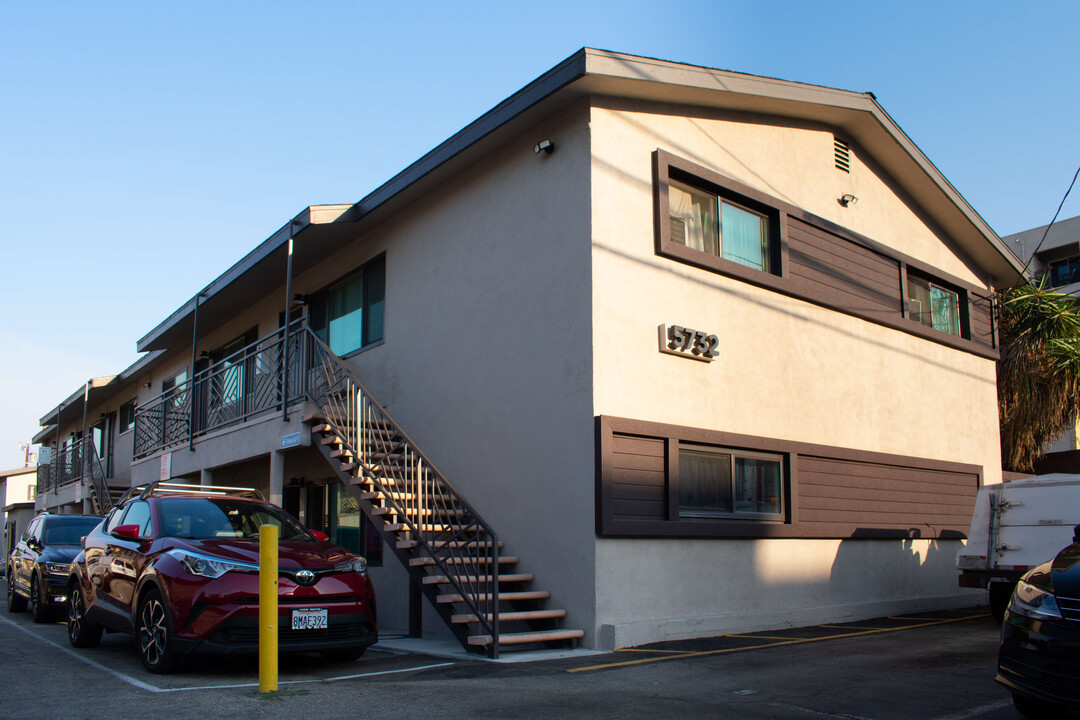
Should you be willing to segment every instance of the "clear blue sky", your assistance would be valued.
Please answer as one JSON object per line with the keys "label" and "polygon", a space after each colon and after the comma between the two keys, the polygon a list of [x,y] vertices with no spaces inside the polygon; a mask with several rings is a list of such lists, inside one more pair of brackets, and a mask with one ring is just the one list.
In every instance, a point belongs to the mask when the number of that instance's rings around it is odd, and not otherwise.
{"label": "clear blue sky", "polygon": [[[36,420],[92,377],[115,374],[137,359],[134,342],[306,205],[357,201],[450,135],[583,46],[873,93],[882,105],[1000,235],[1049,223],[1080,161],[1080,67],[1076,53],[1080,2],[729,2],[561,2],[277,2],[35,2],[11,0],[0,6],[0,210],[4,216],[2,304],[7,311],[0,335],[0,469],[22,466],[20,446],[38,430]],[[1080,215],[1079,189],[1062,211],[1062,218]]]}

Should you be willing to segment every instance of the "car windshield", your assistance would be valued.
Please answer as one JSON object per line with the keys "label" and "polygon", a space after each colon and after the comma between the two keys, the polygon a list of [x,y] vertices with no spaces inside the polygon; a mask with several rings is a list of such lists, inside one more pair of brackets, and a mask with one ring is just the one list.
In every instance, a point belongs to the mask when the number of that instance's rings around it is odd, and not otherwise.
{"label": "car windshield", "polygon": [[102,518],[90,517],[73,517],[69,518],[51,518],[45,522],[43,542],[48,546],[79,545],[81,538],[89,534],[100,522]]}
{"label": "car windshield", "polygon": [[166,536],[188,539],[233,538],[258,538],[261,525],[278,526],[281,540],[312,540],[310,534],[294,519],[282,510],[269,504],[225,497],[204,498],[200,497],[175,497],[161,499],[159,503],[161,525]]}

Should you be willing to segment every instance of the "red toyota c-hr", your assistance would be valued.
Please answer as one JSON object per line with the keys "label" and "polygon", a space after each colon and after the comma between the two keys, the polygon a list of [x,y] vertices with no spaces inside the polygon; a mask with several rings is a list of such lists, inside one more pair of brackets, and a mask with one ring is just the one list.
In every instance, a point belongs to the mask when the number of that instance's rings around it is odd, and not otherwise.
{"label": "red toyota c-hr", "polygon": [[281,652],[317,651],[330,658],[353,661],[377,640],[375,597],[364,560],[312,533],[280,508],[265,502],[251,489],[153,483],[131,490],[105,520],[84,539],[83,550],[72,563],[68,597],[68,636],[73,647],[97,646],[104,629],[135,634],[142,663],[152,673],[172,672],[182,655],[256,652],[258,648],[259,527],[268,524],[279,526],[278,633]]}

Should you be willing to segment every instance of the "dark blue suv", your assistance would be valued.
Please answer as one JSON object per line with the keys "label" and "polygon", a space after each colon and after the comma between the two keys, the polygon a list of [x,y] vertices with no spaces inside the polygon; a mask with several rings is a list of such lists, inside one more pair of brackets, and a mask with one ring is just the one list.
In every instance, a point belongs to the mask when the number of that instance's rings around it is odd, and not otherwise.
{"label": "dark blue suv", "polygon": [[15,546],[8,560],[7,587],[7,607],[9,612],[22,612],[29,603],[34,621],[39,623],[58,619],[58,611],[66,606],[70,563],[81,550],[81,539],[90,533],[101,521],[102,517],[87,515],[64,515],[43,513],[33,519]]}

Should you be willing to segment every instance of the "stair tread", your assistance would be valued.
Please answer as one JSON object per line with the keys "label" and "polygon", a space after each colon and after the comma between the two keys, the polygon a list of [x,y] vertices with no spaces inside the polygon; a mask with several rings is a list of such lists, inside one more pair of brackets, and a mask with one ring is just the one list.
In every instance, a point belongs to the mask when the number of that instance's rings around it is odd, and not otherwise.
{"label": "stair tread", "polygon": [[[508,622],[530,620],[560,619],[566,616],[566,611],[562,609],[503,612],[499,614],[500,622]],[[452,615],[452,623],[472,623],[479,622],[478,616],[474,613]],[[486,621],[491,622],[493,615],[489,613],[485,615]]]}
{"label": "stair tread", "polygon": [[[529,600],[539,600],[548,599],[551,594],[547,591],[523,591],[519,592],[502,592],[498,593],[498,599],[506,601]],[[437,602],[442,603],[460,603],[465,601],[463,597],[456,592],[437,596]],[[492,598],[492,593],[481,593],[476,596],[476,601],[489,602]]]}
{"label": "stair tread", "polygon": [[[560,630],[539,631],[518,633],[499,633],[499,645],[509,645],[575,639],[584,637],[584,631],[579,629],[566,629]],[[468,638],[468,645],[492,645],[492,635],[475,635]]]}
{"label": "stair tread", "polygon": [[[466,558],[444,558],[443,563],[450,565],[460,565],[467,564],[471,565],[482,564],[490,564],[490,557],[482,557],[476,558],[468,557]],[[409,563],[410,567],[433,566],[437,564],[435,559],[431,557],[422,557],[418,558],[410,558]],[[514,556],[499,556],[499,565],[509,565],[516,564],[520,558]]]}
{"label": "stair tread", "polygon": [[[499,574],[499,583],[524,582],[533,581],[534,575],[527,573],[521,573],[517,574]],[[469,583],[489,583],[493,581],[493,576],[489,575],[475,576],[477,575],[471,575],[467,576],[455,576],[460,582]],[[450,577],[443,575],[431,575],[423,578],[422,584],[449,584],[451,581]]]}

